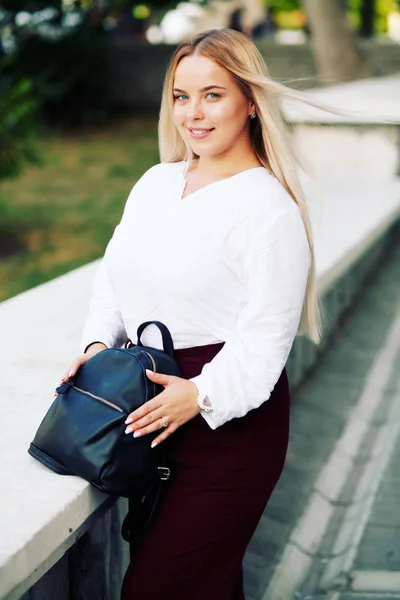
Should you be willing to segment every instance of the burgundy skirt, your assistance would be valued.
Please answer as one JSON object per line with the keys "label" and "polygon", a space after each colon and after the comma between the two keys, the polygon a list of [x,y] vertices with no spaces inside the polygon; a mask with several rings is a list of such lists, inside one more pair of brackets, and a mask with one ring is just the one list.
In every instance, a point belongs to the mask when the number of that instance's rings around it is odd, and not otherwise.
{"label": "burgundy skirt", "polygon": [[[200,414],[172,434],[170,454],[171,477],[166,486],[157,519],[150,533],[134,551],[122,587],[122,600],[244,600],[242,569],[242,561],[248,544],[262,515],[267,502],[282,472],[287,450],[289,431],[289,388],[285,368],[269,399],[258,408],[213,430],[208,425]],[[224,344],[214,344],[175,351],[175,355],[182,371],[182,376],[188,379],[201,373],[202,367],[218,353]]]}

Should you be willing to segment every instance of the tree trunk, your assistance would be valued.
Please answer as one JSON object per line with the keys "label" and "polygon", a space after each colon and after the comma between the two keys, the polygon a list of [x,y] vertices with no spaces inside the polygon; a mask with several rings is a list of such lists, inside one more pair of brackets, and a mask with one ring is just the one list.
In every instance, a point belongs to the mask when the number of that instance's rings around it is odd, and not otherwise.
{"label": "tree trunk", "polygon": [[357,43],[357,38],[347,22],[346,14],[342,6],[342,0],[331,0],[323,2],[319,0],[302,0],[311,31],[314,55],[319,73],[324,83],[330,85],[340,82],[364,78],[372,75],[367,62],[362,55]]}
{"label": "tree trunk", "polygon": [[360,10],[361,24],[360,29],[360,33],[362,37],[373,37],[374,33],[375,4],[376,4],[375,0],[363,0]]}

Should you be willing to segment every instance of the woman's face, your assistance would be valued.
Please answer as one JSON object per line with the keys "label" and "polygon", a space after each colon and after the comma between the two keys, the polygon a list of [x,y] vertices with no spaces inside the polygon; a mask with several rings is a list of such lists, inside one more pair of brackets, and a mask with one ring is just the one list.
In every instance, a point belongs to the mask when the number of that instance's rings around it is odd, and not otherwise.
{"label": "woman's face", "polygon": [[253,104],[246,99],[239,87],[228,71],[210,59],[202,56],[189,56],[182,59],[176,68],[173,86],[174,102],[174,109],[173,114],[174,122],[182,137],[198,156],[215,156],[223,154],[244,142],[247,147],[249,141],[248,124],[249,115],[253,112]]}

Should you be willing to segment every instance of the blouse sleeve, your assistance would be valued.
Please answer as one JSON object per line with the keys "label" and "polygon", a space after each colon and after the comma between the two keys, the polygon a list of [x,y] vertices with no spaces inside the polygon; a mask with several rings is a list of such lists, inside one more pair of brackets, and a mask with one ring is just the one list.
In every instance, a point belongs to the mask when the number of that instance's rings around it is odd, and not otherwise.
{"label": "blouse sleeve", "polygon": [[213,430],[233,418],[243,416],[249,411],[258,407],[269,398],[283,370],[298,329],[304,300],[310,264],[310,252],[304,225],[298,206],[286,208],[260,228],[254,237],[248,254],[245,273],[247,300],[238,318],[235,332],[212,361],[204,366],[200,375],[191,379],[197,386],[201,395],[207,395],[213,409],[208,412],[201,411],[202,416]]}
{"label": "blouse sleeve", "polygon": [[[103,343],[108,347],[114,347],[123,343],[126,339],[127,335],[119,305],[108,276],[104,256],[97,269],[93,284],[88,314],[87,314],[81,338],[80,347],[82,354],[90,343],[98,341]],[[109,243],[110,244],[124,223],[134,218],[132,214],[136,201],[140,202],[141,198],[146,192],[146,187],[159,165],[155,165],[146,171],[134,186],[130,193],[125,205],[121,221],[117,226]]]}
{"label": "blouse sleeve", "polygon": [[127,337],[121,313],[107,274],[103,258],[98,267],[95,275],[90,302],[89,309],[84,326],[81,339],[81,352],[83,353],[89,344],[98,341],[103,343],[108,347],[113,347],[117,345],[119,340]]}

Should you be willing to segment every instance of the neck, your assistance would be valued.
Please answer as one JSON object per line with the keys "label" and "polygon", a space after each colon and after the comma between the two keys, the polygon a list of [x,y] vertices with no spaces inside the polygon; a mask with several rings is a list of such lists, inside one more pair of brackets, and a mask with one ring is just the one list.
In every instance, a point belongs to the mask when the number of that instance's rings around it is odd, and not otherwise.
{"label": "neck", "polygon": [[193,165],[192,169],[205,173],[206,172],[215,177],[225,177],[247,169],[261,165],[261,164],[252,147],[248,145],[244,148],[233,148],[228,151],[218,155],[200,156]]}

